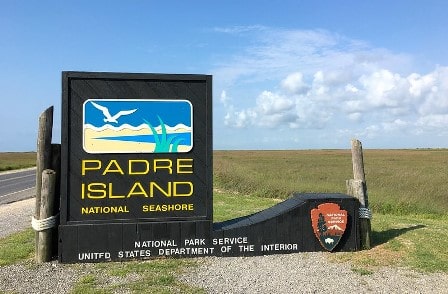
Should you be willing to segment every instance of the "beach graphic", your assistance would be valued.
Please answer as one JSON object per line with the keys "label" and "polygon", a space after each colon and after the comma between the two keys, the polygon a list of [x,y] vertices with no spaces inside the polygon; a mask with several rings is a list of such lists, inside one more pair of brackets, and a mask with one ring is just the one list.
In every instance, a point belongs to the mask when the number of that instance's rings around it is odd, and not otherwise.
{"label": "beach graphic", "polygon": [[191,103],[187,100],[160,100],[138,99],[87,99],[83,105],[83,149],[89,153],[182,153],[189,152],[193,146],[193,112]]}

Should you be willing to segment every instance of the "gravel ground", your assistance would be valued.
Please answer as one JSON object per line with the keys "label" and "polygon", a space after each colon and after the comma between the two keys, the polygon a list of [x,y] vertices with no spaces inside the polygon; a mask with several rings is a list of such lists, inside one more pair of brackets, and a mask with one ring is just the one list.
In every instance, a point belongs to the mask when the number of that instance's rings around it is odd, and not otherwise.
{"label": "gravel ground", "polygon": [[31,198],[26,200],[15,202],[3,205],[0,205],[0,238],[4,237],[10,234],[24,229],[31,226],[31,218],[34,212],[35,198]]}
{"label": "gravel ground", "polygon": [[[448,293],[448,275],[440,273],[432,274],[424,274],[404,268],[388,267],[374,269],[372,274],[362,275],[352,270],[351,264],[328,262],[327,257],[328,253],[299,253],[295,254],[250,257],[229,257],[225,258],[211,257],[197,259],[199,266],[188,270],[179,280],[203,288],[209,293],[347,293],[351,292],[364,293]],[[16,265],[0,267],[0,291],[19,293],[68,293],[76,281],[87,274],[99,271],[91,264],[65,265],[54,262],[37,265],[32,261],[27,261]],[[34,198],[22,201],[0,206],[0,238],[29,226],[34,207]],[[113,283],[120,284],[120,278],[103,277],[108,284]],[[135,279],[135,275],[128,278]]]}
{"label": "gravel ground", "polygon": [[407,269],[386,267],[377,269],[371,274],[366,275],[356,274],[349,263],[333,263],[328,261],[326,257],[329,253],[321,253],[313,252],[282,255],[275,255],[255,257],[231,257],[225,258],[209,257],[201,260],[202,265],[183,277],[182,281],[205,288],[208,293],[350,293],[448,293],[448,274],[423,274]]}
{"label": "gravel ground", "polygon": [[3,291],[17,293],[68,293],[76,281],[85,273],[72,267],[58,264],[57,262],[47,263],[38,265],[31,261],[21,263],[16,265],[0,267],[0,292]]}

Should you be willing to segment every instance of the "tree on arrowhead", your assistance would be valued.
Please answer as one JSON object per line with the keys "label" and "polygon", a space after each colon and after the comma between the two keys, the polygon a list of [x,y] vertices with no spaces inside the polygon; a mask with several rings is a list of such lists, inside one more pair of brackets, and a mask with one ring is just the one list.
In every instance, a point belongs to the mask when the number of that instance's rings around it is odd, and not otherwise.
{"label": "tree on arrowhead", "polygon": [[318,225],[318,229],[321,235],[325,235],[324,234],[327,230],[326,222],[324,217],[322,213],[319,214]]}

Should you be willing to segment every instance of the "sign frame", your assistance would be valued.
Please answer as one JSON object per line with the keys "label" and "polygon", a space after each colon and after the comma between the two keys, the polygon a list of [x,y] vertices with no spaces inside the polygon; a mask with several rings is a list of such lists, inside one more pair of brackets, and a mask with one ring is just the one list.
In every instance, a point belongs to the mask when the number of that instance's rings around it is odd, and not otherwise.
{"label": "sign frame", "polygon": [[[62,73],[62,101],[61,172],[61,202],[60,225],[105,223],[116,222],[121,223],[139,221],[190,221],[201,220],[212,221],[213,214],[212,201],[212,105],[212,75],[180,74],[125,73],[95,72],[82,72],[68,71]],[[180,156],[199,156],[198,160],[194,159],[194,172],[196,172],[196,165],[202,165],[199,181],[203,182],[200,192],[201,196],[195,203],[203,202],[200,213],[191,216],[185,215],[145,217],[140,215],[136,219],[123,217],[101,219],[79,219],[72,217],[74,203],[71,203],[70,197],[73,192],[73,179],[80,176],[73,177],[73,173],[80,167],[74,167],[83,156],[94,159],[99,157],[103,154],[89,154],[83,150],[83,142],[75,143],[75,139],[80,137],[79,132],[81,132],[79,124],[84,114],[73,108],[88,100],[97,98],[108,100],[179,100],[188,100],[193,106],[192,122],[193,134],[198,134],[200,138],[193,138],[194,142],[191,151],[174,155],[170,154],[165,154],[164,158],[171,161]],[[152,155],[148,153],[134,153],[135,157]],[[126,156],[126,154],[111,153],[111,156]]]}

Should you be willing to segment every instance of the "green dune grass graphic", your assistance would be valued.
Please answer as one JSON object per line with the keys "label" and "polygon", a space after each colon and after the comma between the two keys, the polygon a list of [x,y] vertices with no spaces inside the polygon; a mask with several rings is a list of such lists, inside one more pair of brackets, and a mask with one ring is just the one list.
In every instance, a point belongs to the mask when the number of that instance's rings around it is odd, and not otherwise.
{"label": "green dune grass graphic", "polygon": [[[158,134],[154,127],[146,120],[144,118],[144,121],[149,127],[154,137],[155,142],[156,146],[154,152],[155,153],[173,153],[178,152],[178,147],[180,143],[180,142],[184,140],[175,135],[169,138],[167,136],[166,128],[164,123],[160,117],[161,116],[157,116],[158,119],[160,123],[161,129],[161,134]],[[171,151],[170,149],[171,146]]]}

